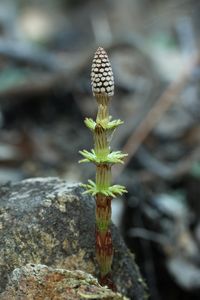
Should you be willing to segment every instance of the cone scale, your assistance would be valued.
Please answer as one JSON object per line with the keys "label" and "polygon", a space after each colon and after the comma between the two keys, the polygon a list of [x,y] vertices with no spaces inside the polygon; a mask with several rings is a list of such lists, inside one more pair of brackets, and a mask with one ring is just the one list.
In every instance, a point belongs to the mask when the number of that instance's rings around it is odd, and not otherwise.
{"label": "cone scale", "polygon": [[122,185],[111,185],[112,178],[111,171],[112,165],[116,163],[123,163],[123,158],[127,155],[122,153],[119,151],[111,151],[110,146],[110,142],[112,135],[116,128],[123,123],[121,120],[112,120],[111,116],[109,116],[109,106],[111,99],[114,94],[114,82],[112,68],[106,52],[103,48],[99,47],[95,53],[92,65],[91,78],[92,89],[93,95],[97,101],[98,109],[96,120],[86,118],[85,123],[88,128],[93,132],[94,142],[94,148],[90,152],[85,150],[81,151],[83,158],[80,162],[93,162],[96,166],[96,181],[89,180],[87,184],[81,184],[85,189],[85,193],[91,193],[96,198],[96,225],[95,240],[96,258],[99,266],[100,278],[100,283],[101,283],[111,286],[111,269],[114,252],[110,227],[111,219],[111,203],[113,198],[122,195],[126,190]]}

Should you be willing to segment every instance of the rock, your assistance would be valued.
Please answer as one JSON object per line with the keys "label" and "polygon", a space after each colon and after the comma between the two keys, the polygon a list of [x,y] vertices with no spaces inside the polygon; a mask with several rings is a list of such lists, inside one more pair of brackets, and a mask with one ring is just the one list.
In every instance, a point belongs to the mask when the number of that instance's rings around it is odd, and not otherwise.
{"label": "rock", "polygon": [[107,288],[101,287],[93,276],[81,271],[72,271],[61,269],[56,269],[43,265],[37,265],[29,264],[21,268],[18,268],[14,270],[5,291],[1,294],[0,299],[3,300],[14,300],[18,299],[23,300],[35,300],[33,299],[42,300],[58,299],[61,300],[77,300],[86,298],[92,299],[115,300],[128,300],[128,298],[122,296],[121,294],[113,292]]}
{"label": "rock", "polygon": [[[78,184],[68,185],[66,181],[61,180],[57,178],[35,178],[24,180],[18,183],[2,185],[0,189],[0,281],[0,292],[3,292],[8,281],[8,278],[13,270],[29,263],[38,264],[44,264],[53,268],[58,268],[72,270],[81,270],[98,277],[98,269],[95,258],[94,244],[95,220],[95,203],[94,198],[82,194],[82,189]],[[115,250],[113,266],[113,279],[118,291],[130,298],[135,300],[144,299],[146,296],[146,288],[134,260],[134,256],[129,251],[125,245],[116,228],[112,226],[113,241]]]}

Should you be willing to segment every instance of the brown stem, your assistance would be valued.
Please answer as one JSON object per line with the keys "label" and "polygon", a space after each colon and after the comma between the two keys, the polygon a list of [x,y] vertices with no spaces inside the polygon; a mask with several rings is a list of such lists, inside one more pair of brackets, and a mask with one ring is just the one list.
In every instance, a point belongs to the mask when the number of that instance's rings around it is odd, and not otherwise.
{"label": "brown stem", "polygon": [[111,202],[112,198],[107,196],[105,196],[99,193],[99,194],[96,195],[96,227],[98,231],[99,233],[100,231],[101,236],[105,235],[109,228],[111,217]]}
{"label": "brown stem", "polygon": [[109,228],[110,227],[111,215],[111,202],[112,198],[107,196],[105,196],[100,193],[96,195],[96,258],[98,262],[100,270],[100,283],[103,285],[107,285],[111,288],[114,289],[110,274],[113,257],[113,246],[112,241],[111,232]]}

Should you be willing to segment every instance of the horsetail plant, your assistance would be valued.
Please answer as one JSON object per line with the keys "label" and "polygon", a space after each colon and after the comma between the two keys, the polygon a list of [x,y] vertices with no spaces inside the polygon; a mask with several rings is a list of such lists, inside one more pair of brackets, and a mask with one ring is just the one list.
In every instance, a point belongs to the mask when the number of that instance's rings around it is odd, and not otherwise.
{"label": "horsetail plant", "polygon": [[121,120],[112,120],[112,118],[109,114],[109,104],[111,99],[114,94],[114,82],[112,68],[106,52],[103,48],[99,47],[96,52],[92,63],[91,80],[93,94],[96,99],[98,106],[96,121],[90,118],[85,118],[85,125],[92,131],[94,139],[94,148],[90,152],[85,150],[79,152],[84,158],[79,162],[93,162],[96,166],[96,181],[88,180],[88,184],[81,184],[87,190],[83,193],[89,193],[96,197],[96,246],[96,258],[99,266],[100,276],[100,282],[102,283],[109,284],[113,254],[114,253],[110,228],[111,216],[111,201],[114,197],[121,196],[126,190],[122,185],[111,185],[111,168],[113,164],[119,163],[123,163],[123,158],[128,154],[123,154],[119,151],[112,151],[110,147],[110,143],[113,133],[117,127],[123,123]]}

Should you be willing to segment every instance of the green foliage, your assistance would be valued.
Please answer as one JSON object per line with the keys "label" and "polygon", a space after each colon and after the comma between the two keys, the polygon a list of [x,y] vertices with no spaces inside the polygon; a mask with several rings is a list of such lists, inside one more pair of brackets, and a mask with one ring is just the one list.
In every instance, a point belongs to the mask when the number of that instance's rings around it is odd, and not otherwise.
{"label": "green foliage", "polygon": [[106,196],[110,196],[114,198],[114,197],[121,196],[122,194],[127,192],[124,186],[118,185],[114,185],[104,189],[105,188],[99,187],[96,184],[96,183],[91,180],[88,180],[88,184],[82,184],[80,185],[86,189],[87,190],[83,193],[85,194],[89,193],[90,194],[93,196],[94,196],[100,193]]}
{"label": "green foliage", "polygon": [[79,153],[85,158],[79,161],[80,162],[91,162],[97,164],[103,163],[114,164],[119,163],[123,164],[123,158],[128,155],[126,154],[121,153],[121,151],[113,151],[106,155],[106,152],[104,156],[99,156],[99,153],[96,153],[94,149],[92,149],[91,152],[87,151],[88,150],[79,151]]}
{"label": "green foliage", "polygon": [[[123,121],[119,120],[121,119],[116,120],[112,120],[111,122],[111,115],[109,118],[109,121],[105,120],[99,120],[98,124],[100,124],[105,130],[109,130],[110,132],[110,130],[114,131],[119,125],[123,124]],[[86,118],[84,122],[85,122],[85,124],[90,130],[94,131],[97,124],[94,120],[90,118]]]}

